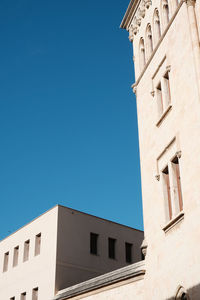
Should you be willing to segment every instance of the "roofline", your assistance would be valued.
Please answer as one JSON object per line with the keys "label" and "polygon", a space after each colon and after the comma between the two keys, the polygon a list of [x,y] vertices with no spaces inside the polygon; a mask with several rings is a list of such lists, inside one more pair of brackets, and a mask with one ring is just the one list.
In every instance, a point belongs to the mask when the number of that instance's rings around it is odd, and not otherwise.
{"label": "roofline", "polygon": [[16,230],[14,231],[10,234],[4,238],[0,240],[0,244],[2,242],[8,238],[16,233],[25,227],[32,223],[36,220],[38,219],[52,210],[59,206],[57,203],[56,205],[55,205],[51,208],[46,211],[38,216],[34,218],[30,221],[22,226]]}
{"label": "roofline", "polygon": [[58,204],[59,207],[61,207],[72,210],[76,212],[90,216],[98,219],[103,220],[107,222],[113,223],[120,226],[129,228],[130,229],[135,230],[140,232],[144,232],[144,231],[130,226],[126,225],[110,220],[100,217],[99,217],[95,215],[90,214],[82,211],[76,210],[78,209],[73,209],[73,208],[62,205],[60,205]]}
{"label": "roofline", "polygon": [[143,279],[146,271],[145,266],[145,261],[141,261],[122,268],[116,270],[102,275],[83,282],[67,288],[60,291],[58,293],[56,296],[54,296],[53,300],[64,300],[83,294],[111,285],[121,281],[136,277],[140,277],[140,279]]}
{"label": "roofline", "polygon": [[19,231],[20,230],[32,223],[34,223],[33,222],[57,207],[61,207],[63,208],[72,210],[76,212],[90,216],[98,219],[102,220],[119,225],[120,226],[129,228],[136,231],[143,232],[145,231],[134,228],[130,226],[124,225],[110,220],[103,218],[90,214],[74,209],[73,208],[58,204],[56,204],[51,208],[46,211],[33,219],[16,230],[9,235],[4,238],[0,240],[0,244],[2,242]]}
{"label": "roofline", "polygon": [[131,0],[126,11],[124,16],[120,25],[120,28],[128,30],[127,29],[129,24],[130,24],[131,18],[132,15],[135,8],[140,1],[141,0]]}

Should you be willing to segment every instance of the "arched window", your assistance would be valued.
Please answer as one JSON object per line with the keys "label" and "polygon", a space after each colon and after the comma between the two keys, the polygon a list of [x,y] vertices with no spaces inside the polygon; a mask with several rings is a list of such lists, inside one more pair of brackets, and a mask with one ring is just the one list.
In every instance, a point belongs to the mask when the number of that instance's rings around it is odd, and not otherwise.
{"label": "arched window", "polygon": [[140,39],[139,48],[139,52],[140,66],[140,70],[142,71],[146,63],[145,54],[144,39],[142,38]]}
{"label": "arched window", "polygon": [[156,45],[159,40],[161,36],[161,35],[160,21],[159,12],[157,8],[154,12],[154,16],[153,20],[154,28],[153,27],[154,31],[154,41]]}
{"label": "arched window", "polygon": [[165,28],[169,22],[169,7],[168,2],[167,0],[163,0],[162,5],[162,9],[163,23],[163,27]]}
{"label": "arched window", "polygon": [[148,24],[146,30],[146,49],[147,59],[149,59],[151,55],[152,51],[153,53],[153,48],[152,33],[151,26],[152,25]]}

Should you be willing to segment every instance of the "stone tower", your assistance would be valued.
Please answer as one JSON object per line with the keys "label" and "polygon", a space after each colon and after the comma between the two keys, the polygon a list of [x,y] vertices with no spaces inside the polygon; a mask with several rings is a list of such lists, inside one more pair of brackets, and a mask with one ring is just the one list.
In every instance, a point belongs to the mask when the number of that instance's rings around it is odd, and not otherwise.
{"label": "stone tower", "polygon": [[146,250],[146,271],[144,289],[144,299],[200,299],[200,162],[200,34],[200,0],[136,0],[131,1],[121,24],[121,28],[126,29],[129,33],[129,39],[133,44],[135,75],[135,82],[132,87],[136,95],[139,133],[142,186],[144,222],[145,240],[143,246]]}

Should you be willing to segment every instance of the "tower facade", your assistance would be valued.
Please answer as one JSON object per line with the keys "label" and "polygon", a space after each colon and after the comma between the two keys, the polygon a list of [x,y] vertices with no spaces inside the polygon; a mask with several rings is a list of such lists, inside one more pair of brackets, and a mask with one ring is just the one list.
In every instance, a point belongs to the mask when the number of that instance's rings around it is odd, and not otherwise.
{"label": "tower facade", "polygon": [[126,29],[129,33],[129,38],[133,46],[133,58],[135,70],[135,82],[132,86],[133,90],[136,95],[138,119],[142,188],[144,227],[145,237],[142,248],[146,260],[141,262],[83,283],[60,292],[55,299],[60,300],[74,299],[95,300],[109,299],[114,300],[128,299],[145,300],[200,300],[200,175],[200,52],[200,0],[131,0],[120,27]]}
{"label": "tower facade", "polygon": [[135,76],[135,82],[132,87],[136,95],[138,119],[141,170],[145,240],[143,246],[147,250],[145,260],[146,270],[143,299],[200,299],[200,241],[200,175],[200,75],[200,1],[186,0],[137,0],[131,1],[122,22],[121,27],[129,31],[129,38],[133,45]]}

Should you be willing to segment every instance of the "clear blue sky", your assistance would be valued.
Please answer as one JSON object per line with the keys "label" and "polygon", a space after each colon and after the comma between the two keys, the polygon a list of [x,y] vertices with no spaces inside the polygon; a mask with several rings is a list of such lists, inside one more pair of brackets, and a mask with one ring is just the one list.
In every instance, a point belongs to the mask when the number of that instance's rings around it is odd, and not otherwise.
{"label": "clear blue sky", "polygon": [[0,5],[0,136],[1,143],[0,152],[0,198],[1,202],[0,239],[58,203],[92,214],[131,226],[142,229],[142,211],[136,104],[134,95],[130,87],[134,80],[134,70],[132,60],[132,51],[127,32],[118,28],[130,0],[111,0],[107,1],[81,0],[74,1],[64,0],[1,0]]}

